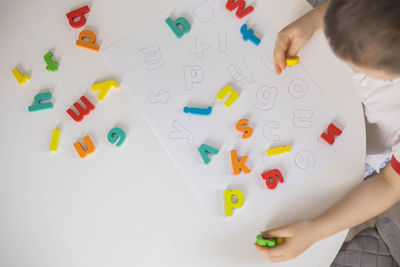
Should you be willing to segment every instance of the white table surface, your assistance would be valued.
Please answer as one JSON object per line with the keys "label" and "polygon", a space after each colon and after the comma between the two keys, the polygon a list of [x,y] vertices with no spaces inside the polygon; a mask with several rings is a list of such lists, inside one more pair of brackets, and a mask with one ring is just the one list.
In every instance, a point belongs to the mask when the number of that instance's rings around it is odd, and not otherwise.
{"label": "white table surface", "polygon": [[[20,0],[1,0],[0,5],[0,213],[0,265],[9,267],[136,266],[328,266],[341,246],[347,231],[335,235],[316,244],[295,260],[280,264],[271,264],[253,248],[253,243],[259,230],[278,226],[300,219],[310,218],[319,214],[361,181],[364,164],[365,146],[364,122],[361,104],[352,86],[350,70],[333,56],[322,34],[318,33],[300,53],[303,64],[337,110],[340,118],[346,123],[360,143],[359,149],[351,151],[322,173],[323,179],[316,179],[313,188],[298,188],[298,194],[286,197],[279,205],[272,205],[266,212],[238,231],[224,239],[220,236],[195,198],[178,170],[128,97],[123,88],[111,92],[104,102],[96,104],[96,110],[81,123],[73,122],[65,112],[82,94],[95,95],[90,92],[90,84],[114,77],[101,55],[76,47],[75,42],[82,29],[72,29],[64,14],[88,3],[91,8],[85,28],[95,31],[101,48],[109,46],[173,4],[172,0],[55,1],[45,0],[26,1]],[[255,8],[262,10],[275,27],[279,29],[311,8],[304,0],[263,1],[259,0]],[[36,94],[45,91],[52,91],[55,108],[51,111],[29,113],[27,109]],[[78,157],[72,143],[88,134],[96,145],[96,153],[83,161]],[[129,130],[125,145],[119,148],[108,143],[106,135],[110,129],[119,125]],[[46,72],[43,57],[50,49],[61,64],[58,73]],[[48,151],[52,129],[57,127],[62,131],[58,154]],[[10,71],[16,66],[30,75],[31,80],[22,87],[17,82]],[[333,180],[329,189],[325,187],[323,181],[328,178]]]}

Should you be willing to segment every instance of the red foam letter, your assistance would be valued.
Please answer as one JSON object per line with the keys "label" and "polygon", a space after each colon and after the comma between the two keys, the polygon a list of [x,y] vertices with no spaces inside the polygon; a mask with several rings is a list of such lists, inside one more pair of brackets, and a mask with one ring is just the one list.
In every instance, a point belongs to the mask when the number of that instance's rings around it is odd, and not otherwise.
{"label": "red foam letter", "polygon": [[226,5],[226,9],[230,11],[232,11],[237,8],[236,15],[239,19],[240,19],[252,12],[255,9],[251,5],[245,8],[246,4],[247,3],[243,0],[228,0]]}
{"label": "red foam letter", "polygon": [[83,96],[79,99],[86,105],[86,109],[83,108],[78,102],[74,103],[74,107],[78,110],[79,114],[78,116],[72,109],[68,109],[67,112],[75,121],[79,122],[83,120],[84,116],[88,115],[95,107],[92,104],[85,96]]}
{"label": "red foam letter", "polygon": [[275,169],[264,173],[261,175],[263,180],[265,180],[267,187],[272,190],[276,188],[278,183],[278,178],[280,183],[283,183],[284,181],[283,175],[281,173],[278,169]]}
{"label": "red foam letter", "polygon": [[332,145],[335,141],[335,135],[338,136],[340,136],[342,133],[342,131],[333,124],[331,123],[328,127],[328,133],[322,133],[320,137],[321,137],[321,139],[325,141],[327,144]]}
{"label": "red foam letter", "polygon": [[[86,19],[85,14],[89,12],[90,10],[88,6],[84,6],[80,8],[70,12],[66,14],[67,17],[71,26],[74,28],[79,28],[85,25],[86,23]],[[79,18],[79,20],[75,21],[73,21],[77,18]]]}

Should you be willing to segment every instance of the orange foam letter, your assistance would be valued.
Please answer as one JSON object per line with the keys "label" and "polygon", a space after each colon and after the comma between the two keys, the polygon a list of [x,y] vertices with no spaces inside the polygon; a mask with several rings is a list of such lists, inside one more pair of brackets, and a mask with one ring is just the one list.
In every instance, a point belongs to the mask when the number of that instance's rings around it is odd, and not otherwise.
{"label": "orange foam letter", "polygon": [[[93,51],[99,51],[99,47],[96,43],[95,45],[96,39],[96,35],[91,31],[87,30],[83,30],[79,35],[79,39],[75,42],[77,46],[92,50]],[[90,39],[87,41],[85,41],[85,39]]]}
{"label": "orange foam letter", "polygon": [[248,126],[243,126],[248,124],[248,120],[246,119],[242,119],[236,124],[236,128],[239,132],[243,132],[242,138],[245,139],[247,139],[251,137],[253,133],[253,129],[252,128]]}
{"label": "orange foam letter", "polygon": [[74,145],[75,148],[81,158],[85,158],[88,154],[92,154],[95,150],[95,146],[94,145],[89,137],[90,136],[85,136],[83,139],[85,146],[86,144],[87,149],[85,150],[79,142],[78,140]]}
{"label": "orange foam letter", "polygon": [[248,156],[243,156],[239,161],[238,158],[236,149],[231,151],[231,156],[233,171],[234,175],[236,175],[240,174],[240,171],[242,171],[245,173],[249,173],[252,171],[245,165],[247,158],[248,160]]}

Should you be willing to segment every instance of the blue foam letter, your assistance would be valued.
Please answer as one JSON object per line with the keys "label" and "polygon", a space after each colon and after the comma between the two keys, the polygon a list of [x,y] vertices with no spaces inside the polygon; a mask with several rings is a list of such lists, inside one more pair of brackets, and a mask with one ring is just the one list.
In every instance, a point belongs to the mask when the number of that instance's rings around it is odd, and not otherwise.
{"label": "blue foam letter", "polygon": [[252,28],[247,29],[247,24],[245,24],[241,27],[240,31],[243,37],[244,42],[245,41],[249,40],[250,41],[255,45],[258,46],[260,42],[260,39],[254,35],[254,32]]}

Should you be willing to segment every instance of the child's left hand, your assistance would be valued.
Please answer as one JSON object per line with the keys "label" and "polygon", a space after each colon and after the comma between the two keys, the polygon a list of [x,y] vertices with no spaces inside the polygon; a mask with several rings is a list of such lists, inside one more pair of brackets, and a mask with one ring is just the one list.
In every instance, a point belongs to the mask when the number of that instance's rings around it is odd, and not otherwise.
{"label": "child's left hand", "polygon": [[315,228],[313,229],[312,221],[298,221],[283,227],[273,229],[269,230],[263,232],[263,238],[276,238],[280,237],[285,239],[284,243],[273,248],[258,246],[260,245],[255,244],[256,249],[261,253],[265,255],[271,262],[278,262],[285,261],[289,260],[298,256],[311,246],[314,243],[319,239],[315,232]]}

